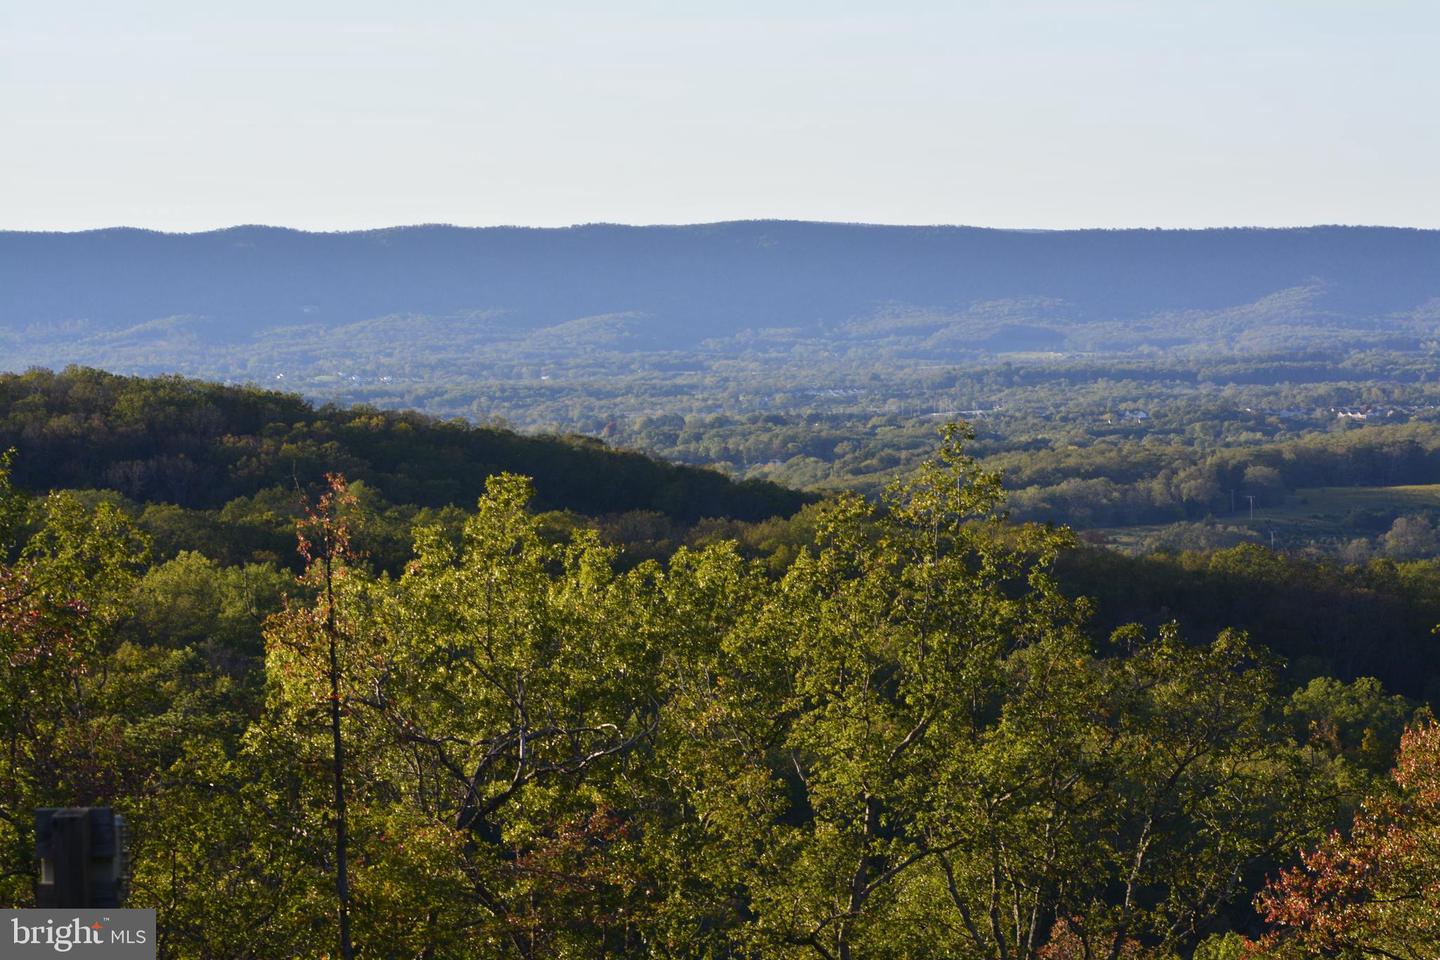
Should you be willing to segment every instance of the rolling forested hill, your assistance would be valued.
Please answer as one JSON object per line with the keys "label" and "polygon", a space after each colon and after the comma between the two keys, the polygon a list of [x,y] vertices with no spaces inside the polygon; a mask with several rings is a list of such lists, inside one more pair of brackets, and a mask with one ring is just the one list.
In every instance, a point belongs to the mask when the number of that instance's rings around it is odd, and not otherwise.
{"label": "rolling forested hill", "polygon": [[14,479],[18,486],[40,491],[58,488],[104,488],[138,501],[154,501],[209,510],[271,488],[310,485],[337,471],[369,485],[391,502],[429,507],[472,504],[484,492],[487,476],[507,470],[535,477],[538,506],[592,515],[650,510],[680,521],[716,516],[752,520],[796,511],[808,498],[768,482],[735,482],[714,471],[663,463],[639,454],[612,450],[585,438],[525,437],[505,430],[364,408],[315,407],[295,395],[169,377],[150,379],[117,376],[94,370],[72,369],[59,374],[41,370],[0,377],[0,451],[15,448]]}

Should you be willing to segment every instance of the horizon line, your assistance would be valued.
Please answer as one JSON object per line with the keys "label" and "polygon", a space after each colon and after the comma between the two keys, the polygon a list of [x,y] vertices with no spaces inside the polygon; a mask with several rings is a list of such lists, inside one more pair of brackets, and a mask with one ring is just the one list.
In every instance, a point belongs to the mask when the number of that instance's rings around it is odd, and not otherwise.
{"label": "horizon line", "polygon": [[173,230],[124,224],[74,229],[33,229],[0,227],[0,235],[28,234],[50,236],[75,236],[100,233],[128,232],[180,237],[209,235],[244,230],[266,230],[318,236],[381,233],[410,230],[443,229],[466,231],[503,230],[549,232],[598,228],[645,229],[682,229],[769,224],[915,230],[960,230],[1005,233],[1198,233],[1228,231],[1300,231],[1329,229],[1440,232],[1440,227],[1422,227],[1380,223],[1353,223],[1319,222],[1302,225],[1224,224],[1201,226],[1035,227],[1000,227],[959,223],[898,223],[871,221],[825,220],[778,217],[769,217],[678,223],[629,223],[617,221],[588,221],[561,225],[493,224],[464,224],[442,221],[425,221],[381,226],[332,229],[316,229],[255,222],[192,230]]}

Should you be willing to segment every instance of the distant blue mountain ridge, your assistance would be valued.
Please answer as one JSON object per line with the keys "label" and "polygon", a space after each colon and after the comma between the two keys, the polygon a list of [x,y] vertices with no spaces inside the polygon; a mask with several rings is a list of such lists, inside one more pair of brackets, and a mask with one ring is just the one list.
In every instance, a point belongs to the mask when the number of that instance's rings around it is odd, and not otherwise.
{"label": "distant blue mountain ridge", "polygon": [[415,226],[357,232],[313,233],[258,225],[181,235],[126,228],[70,233],[0,232],[0,343],[18,360],[47,343],[41,360],[63,360],[70,344],[91,361],[107,344],[160,343],[171,351],[233,345],[281,331],[339,328],[383,318],[422,337],[483,328],[496,338],[546,335],[618,349],[692,349],[759,330],[785,329],[824,339],[910,338],[935,350],[1103,348],[1109,335],[1074,339],[1068,329],[1141,330],[1159,346],[1264,323],[1306,327],[1375,327],[1401,322],[1440,326],[1440,231],[1371,227],[1264,229],[1034,231],[778,221],[748,221],[686,226],[589,225],[555,229]]}

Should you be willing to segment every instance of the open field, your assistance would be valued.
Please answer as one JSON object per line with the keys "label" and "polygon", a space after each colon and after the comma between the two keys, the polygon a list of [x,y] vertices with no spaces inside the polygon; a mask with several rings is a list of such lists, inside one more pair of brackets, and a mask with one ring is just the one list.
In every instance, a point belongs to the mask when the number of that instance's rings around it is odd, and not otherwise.
{"label": "open field", "polygon": [[[1303,488],[1287,495],[1283,504],[1256,508],[1252,519],[1248,509],[1243,506],[1232,514],[1213,517],[1215,525],[1253,533],[1261,543],[1268,541],[1273,533],[1275,546],[1293,548],[1305,546],[1313,542],[1328,543],[1383,534],[1396,517],[1411,514],[1440,514],[1440,484],[1419,485]],[[1138,549],[1148,540],[1166,530],[1168,525],[1151,524],[1101,529],[1115,547],[1127,550]]]}
{"label": "open field", "polygon": [[1288,498],[1284,506],[1257,511],[1257,521],[1268,518],[1275,522],[1293,522],[1303,520],[1322,522],[1339,520],[1357,511],[1395,512],[1401,514],[1440,509],[1440,484],[1426,484],[1379,487],[1328,487],[1301,489]]}

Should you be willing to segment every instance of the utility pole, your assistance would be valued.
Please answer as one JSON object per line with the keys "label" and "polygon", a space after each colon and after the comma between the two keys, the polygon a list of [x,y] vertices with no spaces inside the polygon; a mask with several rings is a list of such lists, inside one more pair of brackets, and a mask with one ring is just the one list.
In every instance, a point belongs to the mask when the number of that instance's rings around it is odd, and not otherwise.
{"label": "utility pole", "polygon": [[1249,502],[1249,519],[1253,521],[1254,517],[1255,495],[1246,495]]}

